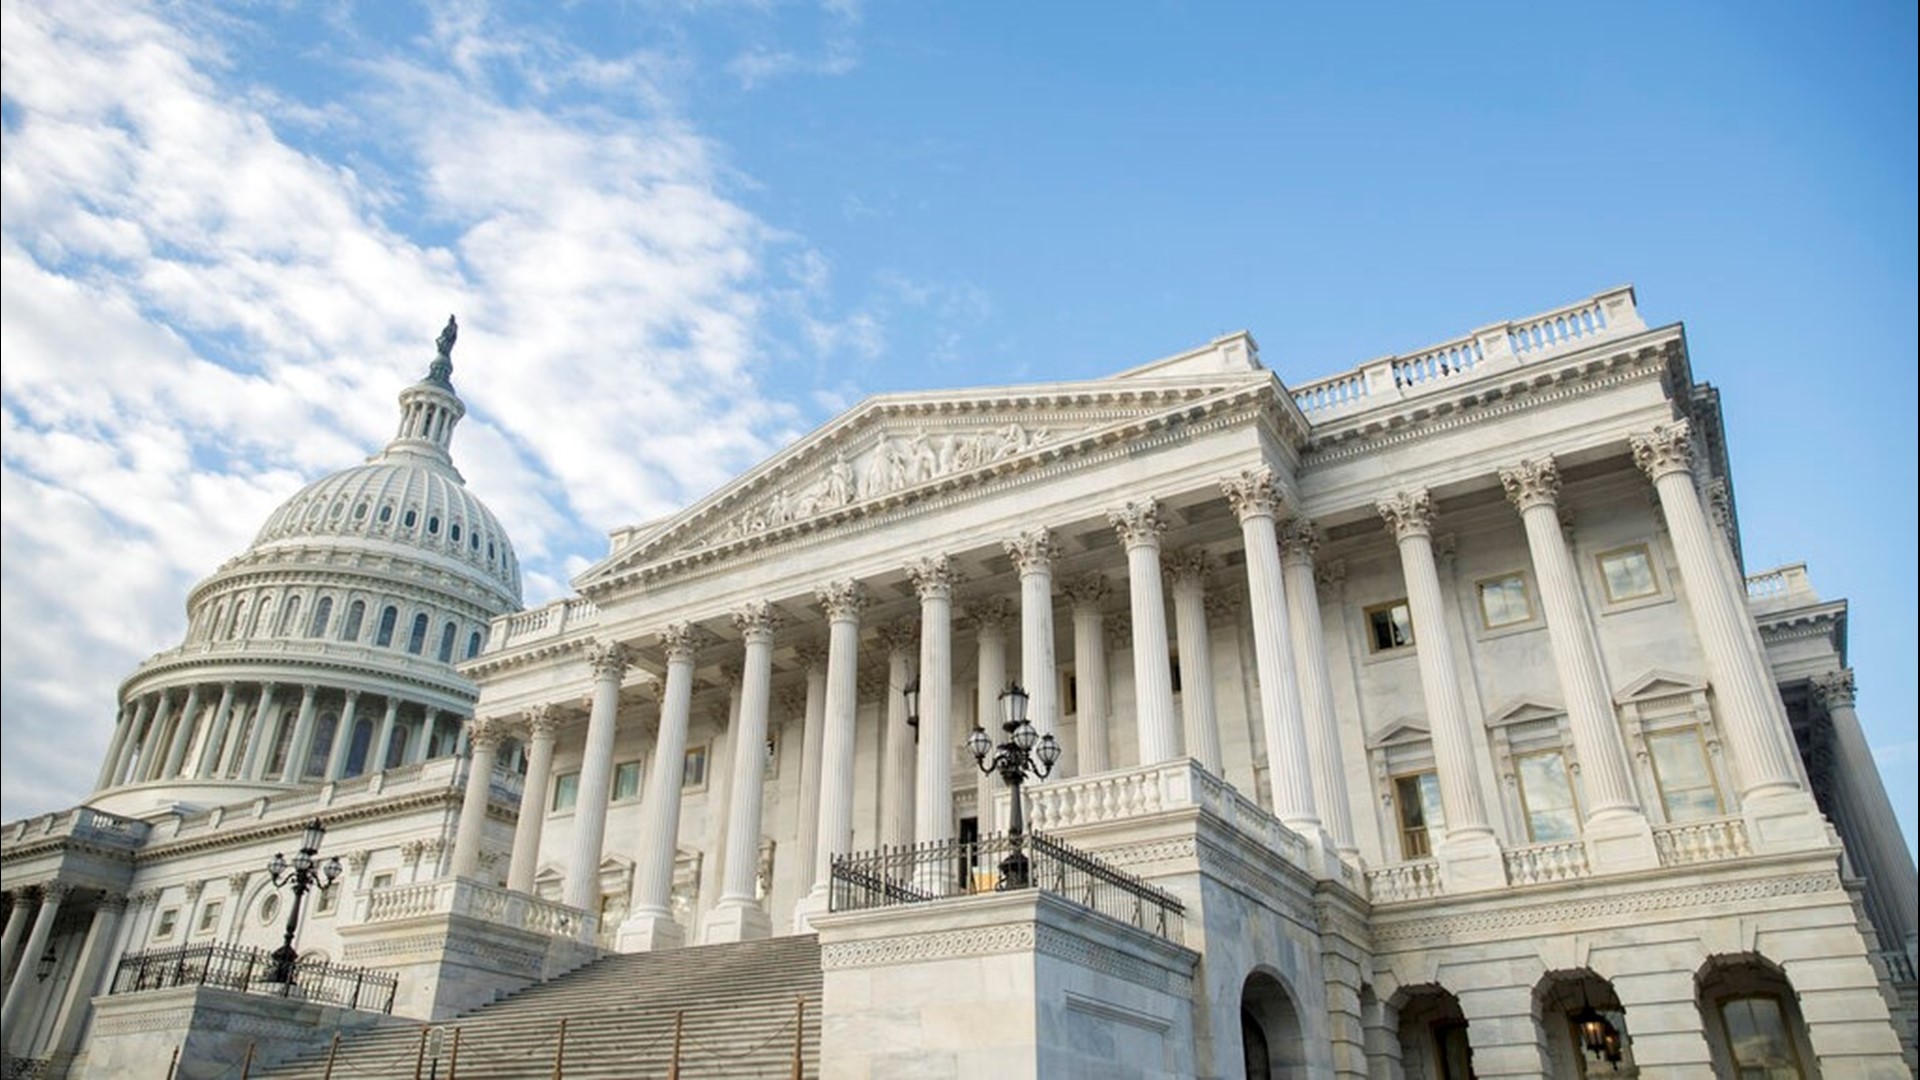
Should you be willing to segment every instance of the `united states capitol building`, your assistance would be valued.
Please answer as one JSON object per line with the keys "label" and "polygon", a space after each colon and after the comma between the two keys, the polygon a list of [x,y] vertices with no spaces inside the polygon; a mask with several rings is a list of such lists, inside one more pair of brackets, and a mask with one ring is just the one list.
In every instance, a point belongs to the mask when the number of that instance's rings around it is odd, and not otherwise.
{"label": "united states capitol building", "polygon": [[[95,788],[72,808],[0,827],[8,1075],[100,1077],[232,1075],[241,1056],[290,1077],[322,1051],[416,1075],[431,1025],[468,1041],[459,1075],[544,1076],[642,1057],[637,1015],[597,1031],[586,1009],[506,1064],[514,1004],[595,984],[600,1007],[618,1010],[628,972],[688,955],[713,968],[784,942],[805,959],[789,1072],[725,1068],[710,1075],[881,1077],[1900,1077],[1914,1074],[1916,873],[1855,713],[1845,601],[1819,596],[1805,566],[1745,566],[1717,391],[1696,375],[1681,324],[1649,325],[1625,287],[1313,381],[1284,382],[1243,333],[1097,380],[876,395],[673,516],[620,528],[568,598],[525,611],[511,539],[457,472],[451,331],[381,453],[298,491],[187,598],[187,636],[127,676]],[[296,897],[268,868],[322,822],[297,928],[298,972],[277,979],[257,962],[281,944]]]}

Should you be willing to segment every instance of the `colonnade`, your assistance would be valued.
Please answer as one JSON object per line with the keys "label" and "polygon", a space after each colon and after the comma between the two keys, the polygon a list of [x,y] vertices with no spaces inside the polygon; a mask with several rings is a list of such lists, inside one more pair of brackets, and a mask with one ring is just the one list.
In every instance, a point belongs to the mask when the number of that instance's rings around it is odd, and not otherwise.
{"label": "colonnade", "polygon": [[[0,971],[5,977],[4,997],[0,997],[0,1036],[6,1057],[71,1055],[77,1048],[83,1023],[115,950],[117,931],[129,900],[117,893],[85,893],[58,879],[13,891],[5,930],[0,935]],[[57,957],[50,952],[63,908],[79,903],[87,913],[86,929],[77,957]],[[66,977],[52,980],[39,969],[43,957],[50,957]],[[45,1012],[50,1006],[56,1009],[49,1025]]]}

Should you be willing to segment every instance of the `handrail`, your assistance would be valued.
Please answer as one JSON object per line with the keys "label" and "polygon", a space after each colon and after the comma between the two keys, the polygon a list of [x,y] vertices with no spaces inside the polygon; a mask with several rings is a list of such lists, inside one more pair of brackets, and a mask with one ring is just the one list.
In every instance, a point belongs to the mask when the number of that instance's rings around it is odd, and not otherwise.
{"label": "handrail", "polygon": [[267,994],[353,1009],[391,1014],[399,979],[394,973],[336,964],[326,960],[301,959],[295,964],[293,978],[282,983],[271,978],[277,963],[267,950],[220,944],[203,944],[162,949],[127,955],[120,959],[108,992],[116,995],[188,986],[205,985],[246,993]]}

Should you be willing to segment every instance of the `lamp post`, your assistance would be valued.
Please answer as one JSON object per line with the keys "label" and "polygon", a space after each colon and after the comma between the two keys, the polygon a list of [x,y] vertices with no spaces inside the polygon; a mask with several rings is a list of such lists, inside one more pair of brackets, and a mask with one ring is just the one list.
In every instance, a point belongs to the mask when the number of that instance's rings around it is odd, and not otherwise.
{"label": "lamp post", "polygon": [[325,831],[324,825],[316,818],[305,826],[301,848],[291,862],[277,852],[267,866],[272,885],[277,888],[290,884],[293,891],[293,900],[285,928],[283,945],[271,954],[273,968],[266,981],[291,985],[298,956],[293,944],[298,928],[302,905],[307,892],[316,888],[323,892],[331,886],[343,871],[338,857],[332,857],[322,865],[316,861]]}
{"label": "lamp post", "polygon": [[36,967],[36,980],[43,982],[51,976],[58,964],[58,957],[53,946],[49,944],[43,955],[38,959]]}
{"label": "lamp post", "polygon": [[920,688],[920,682],[917,674],[902,689],[902,694],[905,702],[906,722],[914,731],[916,743],[918,736],[918,727],[920,719],[918,707]]}
{"label": "lamp post", "polygon": [[1000,881],[997,888],[1002,890],[1024,888],[1029,885],[1029,861],[1023,850],[1024,816],[1021,786],[1029,775],[1036,779],[1047,778],[1062,750],[1052,734],[1040,735],[1027,719],[1028,694],[1017,684],[1012,684],[999,696],[1002,712],[1002,727],[1008,738],[996,746],[982,726],[976,726],[965,743],[983,773],[997,772],[1011,789],[1010,852],[1000,864]]}

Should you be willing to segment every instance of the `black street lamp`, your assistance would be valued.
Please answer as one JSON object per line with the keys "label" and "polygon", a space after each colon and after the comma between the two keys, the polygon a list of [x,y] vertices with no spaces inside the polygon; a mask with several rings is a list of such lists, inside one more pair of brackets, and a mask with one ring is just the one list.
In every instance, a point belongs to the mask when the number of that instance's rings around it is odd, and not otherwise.
{"label": "black street lamp", "polygon": [[905,702],[906,721],[909,726],[913,728],[916,740],[918,736],[918,727],[920,719],[918,706],[919,702],[920,682],[916,674],[901,691]]}
{"label": "black street lamp", "polygon": [[1000,880],[997,888],[1002,890],[1024,888],[1029,885],[1029,861],[1023,850],[1024,816],[1021,786],[1026,778],[1043,779],[1049,775],[1062,750],[1052,734],[1040,735],[1027,719],[1028,694],[1017,684],[1012,684],[1000,696],[1002,711],[1002,728],[1009,738],[996,746],[982,726],[976,726],[965,743],[983,773],[997,772],[1011,789],[1010,853],[1000,864]]}
{"label": "black street lamp", "polygon": [[36,976],[39,981],[43,982],[52,975],[58,964],[58,957],[52,944],[49,944],[43,955],[38,959],[36,967]]}
{"label": "black street lamp", "polygon": [[291,985],[298,956],[293,944],[298,928],[301,909],[306,894],[315,887],[323,892],[332,885],[343,871],[338,857],[329,858],[323,866],[316,861],[326,827],[316,818],[305,827],[301,848],[291,862],[277,852],[267,866],[272,884],[276,888],[291,884],[294,893],[282,946],[271,954],[273,968],[266,981]]}

